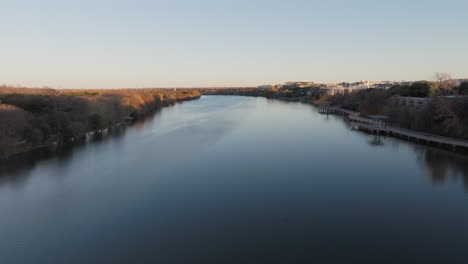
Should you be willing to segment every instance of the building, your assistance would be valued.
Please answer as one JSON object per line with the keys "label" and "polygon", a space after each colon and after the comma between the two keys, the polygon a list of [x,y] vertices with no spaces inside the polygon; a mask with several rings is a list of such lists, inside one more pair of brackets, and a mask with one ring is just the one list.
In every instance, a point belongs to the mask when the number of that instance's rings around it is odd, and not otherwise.
{"label": "building", "polygon": [[432,98],[413,97],[399,97],[399,102],[402,106],[403,105],[415,108],[420,108],[429,105],[432,100]]}
{"label": "building", "polygon": [[375,83],[377,84],[372,84],[370,88],[381,89],[388,89],[392,87],[393,85],[393,83]]}
{"label": "building", "polygon": [[340,94],[342,95],[354,92],[355,90],[355,89],[351,87],[335,86],[324,86],[326,87],[322,87],[321,90],[326,92],[329,95],[335,95]]}
{"label": "building", "polygon": [[264,90],[273,88],[273,86],[271,85],[263,85],[256,87],[261,90]]}
{"label": "building", "polygon": [[314,82],[306,81],[297,81],[293,82],[289,81],[290,82],[286,82],[282,87],[288,89],[305,88],[312,88],[317,86]]}
{"label": "building", "polygon": [[413,84],[415,82],[401,81],[400,82],[396,82],[395,84],[403,86],[408,86]]}
{"label": "building", "polygon": [[452,82],[453,82],[455,87],[459,87],[462,83],[467,82],[468,82],[468,79],[453,79]]}
{"label": "building", "polygon": [[[398,99],[400,104],[403,105],[418,108],[424,107],[430,104],[434,99],[435,98],[419,97],[399,97]],[[441,96],[441,98],[444,98],[448,100],[455,100],[457,99],[466,98],[466,96],[458,95],[452,95],[448,96]]]}

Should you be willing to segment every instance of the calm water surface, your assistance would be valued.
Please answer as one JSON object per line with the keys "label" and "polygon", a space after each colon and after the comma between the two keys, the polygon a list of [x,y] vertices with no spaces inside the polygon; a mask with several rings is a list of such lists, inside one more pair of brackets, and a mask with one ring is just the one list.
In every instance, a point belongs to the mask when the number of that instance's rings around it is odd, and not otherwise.
{"label": "calm water surface", "polygon": [[246,97],[206,96],[201,99],[166,108],[152,118],[98,142],[74,148],[69,152],[49,157],[1,164],[0,177],[0,263],[14,264],[31,263],[310,263],[391,263],[468,263],[468,156],[390,138],[373,136],[350,130],[340,117],[320,115],[309,105]]}

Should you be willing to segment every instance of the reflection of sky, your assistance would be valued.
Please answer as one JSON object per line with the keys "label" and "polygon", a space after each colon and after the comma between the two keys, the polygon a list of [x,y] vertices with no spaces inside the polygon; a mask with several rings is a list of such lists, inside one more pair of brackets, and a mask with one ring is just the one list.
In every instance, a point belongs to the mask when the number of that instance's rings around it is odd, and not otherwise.
{"label": "reflection of sky", "polygon": [[[381,144],[369,144],[376,137],[348,129],[339,116],[329,116],[327,121],[310,105],[247,97],[206,96],[201,99],[169,107],[137,127],[130,127],[118,138],[111,137],[97,143],[77,148],[64,158],[58,156],[43,160],[27,171],[20,186],[5,180],[0,190],[0,262],[22,263],[43,258],[46,263],[62,262],[72,254],[76,263],[85,263],[88,258],[102,258],[102,264],[137,257],[152,263],[165,260],[155,257],[166,254],[170,258],[196,257],[214,252],[227,256],[253,249],[259,254],[274,256],[278,250],[286,254],[300,254],[291,248],[303,248],[301,257],[317,250],[333,255],[332,249],[368,248],[378,256],[393,256],[396,244],[412,252],[424,251],[430,258],[434,254],[442,254],[468,243],[465,226],[450,224],[455,219],[459,224],[468,221],[465,193],[457,175],[466,176],[466,158],[393,138],[379,137]],[[454,181],[445,181],[443,185],[433,185],[426,181],[427,168],[441,164],[445,177]],[[440,248],[441,238],[445,247]]]}
{"label": "reflection of sky", "polygon": [[[156,116],[152,123],[144,127],[144,129],[138,131],[139,137],[131,139],[133,146],[129,147],[134,149],[138,148],[142,152],[149,152],[146,157],[151,158],[155,163],[162,162],[179,161],[188,159],[201,154],[241,125],[248,116],[255,104],[256,100],[252,98],[225,97],[218,103],[216,99],[205,97],[196,102],[187,102],[182,105],[177,105],[173,107],[163,109],[161,113]],[[207,100],[211,100],[214,103],[203,103]],[[145,148],[149,145],[152,148]]]}

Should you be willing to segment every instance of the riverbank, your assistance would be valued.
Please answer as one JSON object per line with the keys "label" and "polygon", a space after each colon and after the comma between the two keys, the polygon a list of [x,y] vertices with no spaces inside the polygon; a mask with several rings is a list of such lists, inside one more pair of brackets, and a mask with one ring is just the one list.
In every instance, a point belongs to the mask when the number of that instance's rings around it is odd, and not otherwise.
{"label": "riverbank", "polygon": [[100,134],[105,130],[111,130],[123,125],[128,124],[152,114],[160,108],[184,101],[200,98],[200,94],[197,90],[183,89],[130,89],[108,90],[68,90],[40,89],[9,87],[0,87],[0,139],[0,158],[7,158],[13,155],[52,145],[72,144],[83,141],[92,134]]}
{"label": "riverbank", "polygon": [[[462,140],[468,140],[468,96],[438,96],[428,97],[430,87],[430,83],[416,83],[408,86],[396,86],[389,89],[364,89],[352,93],[342,94],[330,94],[325,90],[318,88],[276,89],[241,88],[213,89],[200,89],[201,94],[233,95],[263,97],[273,99],[293,101],[299,101],[319,106],[339,106],[345,109],[362,113],[365,115],[383,115],[388,116],[388,121],[398,127],[418,132]],[[424,105],[407,103],[415,100],[400,100],[406,96],[427,96],[418,98],[424,98]],[[427,91],[423,94],[421,90]]]}
{"label": "riverbank", "polygon": [[[0,165],[0,191],[2,201],[0,263],[88,263],[91,258],[105,264],[144,259],[148,263],[173,263],[214,262],[213,253],[229,254],[227,262],[241,255],[248,256],[238,261],[248,263],[252,253],[273,260],[287,256],[286,262],[293,259],[317,260],[316,254],[336,252],[337,246],[351,249],[352,262],[360,263],[356,247],[380,257],[384,263],[403,247],[410,250],[408,254],[422,254],[423,261],[437,258],[442,264],[452,252],[468,257],[468,253],[458,248],[468,242],[463,223],[468,220],[466,205],[468,178],[468,156],[386,137],[370,136],[356,131],[351,133],[340,118],[333,116],[327,118],[305,104],[249,97],[206,96],[202,99],[167,108],[109,137],[49,154],[45,151],[8,160]],[[18,243],[34,249],[30,255],[18,250]],[[327,257],[326,261],[341,263],[350,260]],[[442,231],[450,235],[449,239],[440,245]],[[413,234],[407,239],[401,240],[401,234]],[[261,244],[260,250],[251,250]]]}
{"label": "riverbank", "polygon": [[446,147],[454,150],[459,149],[468,150],[468,141],[454,138],[444,137],[437,135],[406,129],[387,123],[385,119],[377,119],[371,116],[367,117],[361,113],[337,107],[319,107],[319,112],[323,114],[335,114],[345,116],[347,117],[352,128],[355,128],[370,134],[375,134],[391,136],[404,139],[418,143],[433,144],[442,147]]}

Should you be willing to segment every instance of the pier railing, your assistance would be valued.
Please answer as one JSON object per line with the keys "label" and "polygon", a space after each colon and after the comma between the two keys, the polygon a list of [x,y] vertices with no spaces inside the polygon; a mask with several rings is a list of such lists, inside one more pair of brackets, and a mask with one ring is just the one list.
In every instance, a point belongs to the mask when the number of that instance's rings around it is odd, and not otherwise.
{"label": "pier railing", "polygon": [[447,145],[454,147],[461,147],[468,148],[468,140],[459,139],[441,136],[424,132],[420,132],[408,129],[402,128],[394,125],[390,125],[383,121],[361,116],[359,112],[344,109],[337,107],[326,107],[318,109],[321,113],[334,114],[339,114],[348,116],[350,121],[351,126],[359,128],[370,132],[377,133],[382,133],[390,135],[401,136],[411,139]]}

